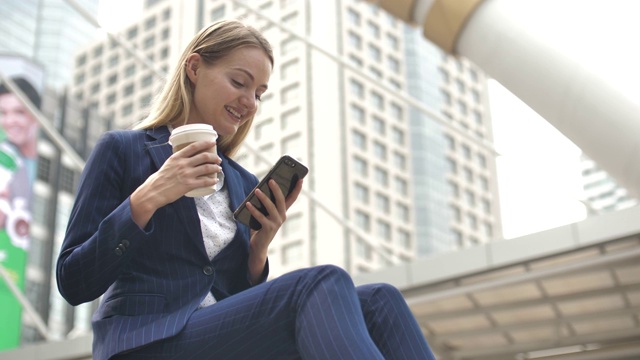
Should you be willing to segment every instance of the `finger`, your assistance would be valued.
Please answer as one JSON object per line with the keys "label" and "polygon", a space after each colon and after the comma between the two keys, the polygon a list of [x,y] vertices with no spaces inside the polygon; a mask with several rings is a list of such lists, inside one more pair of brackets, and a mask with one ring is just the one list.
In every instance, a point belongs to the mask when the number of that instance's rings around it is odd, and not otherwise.
{"label": "finger", "polygon": [[303,184],[303,179],[300,179],[296,184],[294,188],[291,192],[287,197],[285,202],[286,206],[286,209],[289,209],[292,204],[296,201],[298,197],[301,192]]}
{"label": "finger", "polygon": [[275,226],[273,222],[253,205],[253,204],[249,202],[245,205],[250,213],[262,226],[261,230],[265,230],[270,229],[267,231],[272,231],[271,229]]}
{"label": "finger", "polygon": [[284,194],[275,180],[271,179],[268,184],[268,185],[272,192],[275,198],[275,204],[280,214],[285,214],[287,209],[286,206]]}
{"label": "finger", "polygon": [[271,201],[270,197],[265,194],[264,192],[257,188],[255,192],[258,198],[263,205],[266,209],[269,217],[274,221],[280,221],[281,214],[278,210],[275,204]]}

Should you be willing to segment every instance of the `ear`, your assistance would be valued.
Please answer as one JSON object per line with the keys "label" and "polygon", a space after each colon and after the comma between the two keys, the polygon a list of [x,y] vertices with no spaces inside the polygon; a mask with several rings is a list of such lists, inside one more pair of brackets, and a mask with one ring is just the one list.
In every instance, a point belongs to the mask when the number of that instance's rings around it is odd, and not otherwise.
{"label": "ear", "polygon": [[197,74],[200,64],[201,60],[201,56],[200,55],[196,53],[192,53],[192,54],[188,56],[185,66],[185,70],[187,75],[192,83],[195,84],[197,81]]}

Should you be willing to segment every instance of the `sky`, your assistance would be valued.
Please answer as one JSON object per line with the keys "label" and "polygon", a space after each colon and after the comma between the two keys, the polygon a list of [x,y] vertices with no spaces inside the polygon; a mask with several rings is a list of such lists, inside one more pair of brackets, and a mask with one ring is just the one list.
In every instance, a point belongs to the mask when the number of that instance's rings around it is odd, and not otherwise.
{"label": "sky", "polygon": [[[498,181],[503,230],[503,237],[508,239],[579,221],[586,217],[586,207],[581,203],[582,197],[579,159],[581,151],[534,111],[496,81],[490,80],[488,85],[491,117],[493,122],[495,147],[499,155],[497,159]],[[537,31],[545,32],[549,41],[555,41],[562,46],[563,50],[583,60],[585,65],[640,102],[640,93],[637,89],[640,79],[640,49],[635,38],[640,32],[640,23],[636,20],[640,12],[640,1],[624,0],[536,0],[540,5],[540,13],[532,13],[530,26]],[[101,13],[99,19],[105,29],[113,31],[138,19],[141,0],[101,0]],[[553,9],[551,15],[547,9]]]}

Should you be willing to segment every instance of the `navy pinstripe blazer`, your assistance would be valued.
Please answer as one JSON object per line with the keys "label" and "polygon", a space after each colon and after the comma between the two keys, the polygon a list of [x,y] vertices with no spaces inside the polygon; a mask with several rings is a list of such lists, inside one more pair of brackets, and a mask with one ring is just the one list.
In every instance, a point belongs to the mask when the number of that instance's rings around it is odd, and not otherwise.
{"label": "navy pinstripe blazer", "polygon": [[[238,223],[238,229],[232,242],[210,262],[207,256],[203,242],[198,214],[193,199],[184,197],[158,210],[143,230],[132,221],[129,195],[165,162],[172,152],[168,144],[169,130],[165,127],[149,130],[112,131],[103,135],[91,155],[84,170],[57,264],[57,282],[60,293],[72,306],[87,302],[104,295],[93,317],[94,341],[94,359],[107,359],[111,356],[174,335],[180,331],[210,290],[220,300],[250,287],[247,270],[249,228]],[[257,183],[257,178],[232,160],[220,155],[230,198],[230,208],[234,210]],[[266,280],[267,267],[262,277]]]}

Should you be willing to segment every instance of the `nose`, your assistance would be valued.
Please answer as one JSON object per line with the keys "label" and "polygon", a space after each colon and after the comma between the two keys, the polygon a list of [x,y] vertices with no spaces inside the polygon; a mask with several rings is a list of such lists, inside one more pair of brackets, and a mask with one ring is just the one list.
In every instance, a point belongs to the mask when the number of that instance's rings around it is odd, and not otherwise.
{"label": "nose", "polygon": [[241,105],[248,111],[252,112],[256,111],[257,107],[257,102],[258,102],[254,94],[253,93],[249,93],[242,96],[240,100]]}

